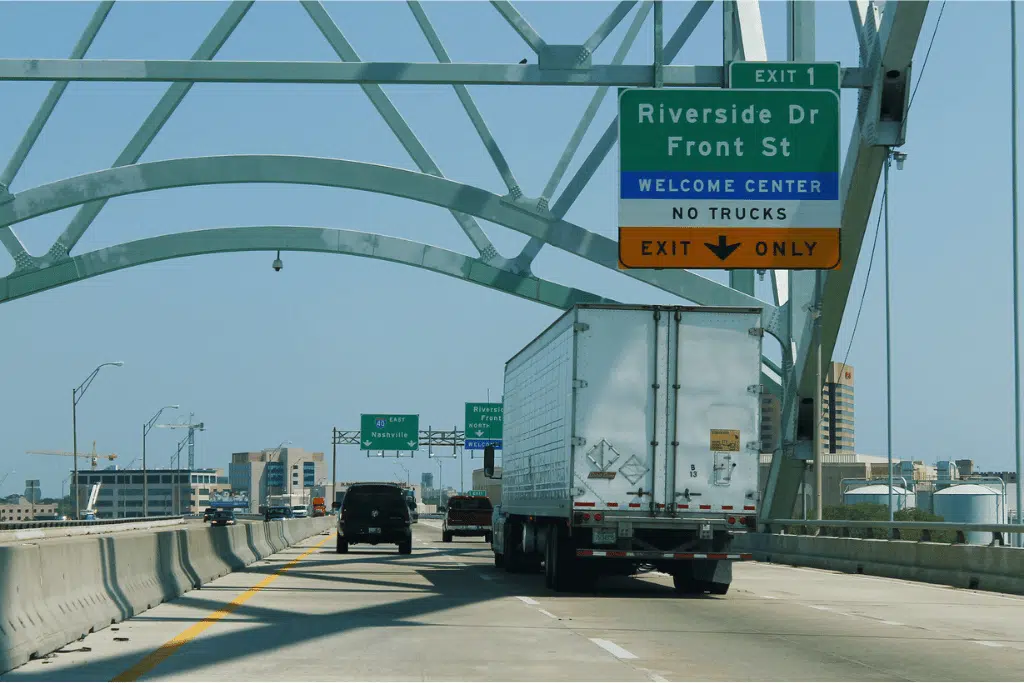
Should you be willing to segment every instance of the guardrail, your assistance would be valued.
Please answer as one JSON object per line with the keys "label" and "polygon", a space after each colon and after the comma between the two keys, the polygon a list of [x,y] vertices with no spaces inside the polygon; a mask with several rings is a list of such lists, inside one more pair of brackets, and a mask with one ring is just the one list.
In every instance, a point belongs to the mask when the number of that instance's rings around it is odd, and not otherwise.
{"label": "guardrail", "polygon": [[93,520],[61,520],[10,522],[0,522],[0,531],[13,531],[30,529],[72,527],[99,526],[115,524],[125,524],[183,519],[189,516],[183,515],[174,516],[159,516],[124,518],[108,518]]}
{"label": "guardrail", "polygon": [[[801,530],[801,535],[833,536],[843,538],[849,538],[851,529],[883,529],[889,531],[893,540],[901,540],[900,529],[921,531],[921,541],[930,542],[933,531],[954,531],[956,535],[956,543],[967,544],[966,534],[971,532],[992,533],[993,539],[990,545],[1005,546],[1004,534],[1024,535],[1024,525],[944,522],[850,520],[820,520],[781,519],[763,521],[762,526],[765,533],[778,533],[786,535],[789,528],[797,528]],[[808,529],[816,529],[818,534],[807,534]],[[837,529],[839,534],[828,533]]]}

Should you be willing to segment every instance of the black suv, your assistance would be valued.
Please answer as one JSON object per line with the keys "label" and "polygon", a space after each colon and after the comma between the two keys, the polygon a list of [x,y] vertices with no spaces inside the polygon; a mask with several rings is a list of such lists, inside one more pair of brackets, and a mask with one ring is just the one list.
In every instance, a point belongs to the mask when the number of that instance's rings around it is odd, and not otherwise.
{"label": "black suv", "polygon": [[337,553],[346,553],[350,544],[367,543],[373,545],[384,543],[398,545],[399,554],[411,554],[412,545],[411,514],[402,488],[396,485],[381,483],[357,483],[349,486],[338,519]]}

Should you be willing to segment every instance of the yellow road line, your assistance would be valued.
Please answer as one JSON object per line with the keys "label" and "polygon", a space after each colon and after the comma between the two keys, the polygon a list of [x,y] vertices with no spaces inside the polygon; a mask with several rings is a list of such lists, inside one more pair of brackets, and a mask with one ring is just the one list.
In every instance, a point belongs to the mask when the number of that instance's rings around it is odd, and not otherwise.
{"label": "yellow road line", "polygon": [[333,537],[328,536],[284,566],[235,598],[226,605],[185,630],[148,655],[135,665],[112,679],[115,682],[136,681],[172,655],[181,647],[194,639],[222,618],[230,614],[247,601],[263,588],[282,576],[284,572],[293,567]]}

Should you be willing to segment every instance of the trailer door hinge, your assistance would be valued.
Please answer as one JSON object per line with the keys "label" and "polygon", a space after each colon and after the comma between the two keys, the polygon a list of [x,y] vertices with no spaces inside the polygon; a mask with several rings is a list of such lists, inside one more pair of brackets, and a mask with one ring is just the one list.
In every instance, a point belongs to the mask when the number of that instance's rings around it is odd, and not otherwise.
{"label": "trailer door hinge", "polygon": [[586,443],[586,439],[582,437],[575,436],[571,438],[571,444],[574,446],[584,446]]}
{"label": "trailer door hinge", "polygon": [[573,388],[578,389],[584,388],[588,386],[587,380],[578,379],[574,379],[573,382]]}
{"label": "trailer door hinge", "polygon": [[574,332],[584,332],[590,329],[590,325],[586,323],[577,322],[573,324],[573,328]]}
{"label": "trailer door hinge", "polygon": [[748,333],[752,336],[763,337],[765,332],[764,328],[760,327],[752,327],[754,328],[749,328]]}
{"label": "trailer door hinge", "polygon": [[749,385],[747,388],[747,392],[753,394],[760,394],[764,392],[764,386],[760,384],[756,384],[754,385]]}

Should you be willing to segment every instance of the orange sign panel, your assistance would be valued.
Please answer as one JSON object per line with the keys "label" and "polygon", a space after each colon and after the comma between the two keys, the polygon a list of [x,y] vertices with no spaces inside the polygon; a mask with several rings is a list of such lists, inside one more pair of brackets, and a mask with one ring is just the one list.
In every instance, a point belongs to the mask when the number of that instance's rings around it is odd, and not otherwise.
{"label": "orange sign panel", "polygon": [[840,230],[831,228],[725,228],[619,227],[619,269],[734,269],[835,270],[840,268]]}

